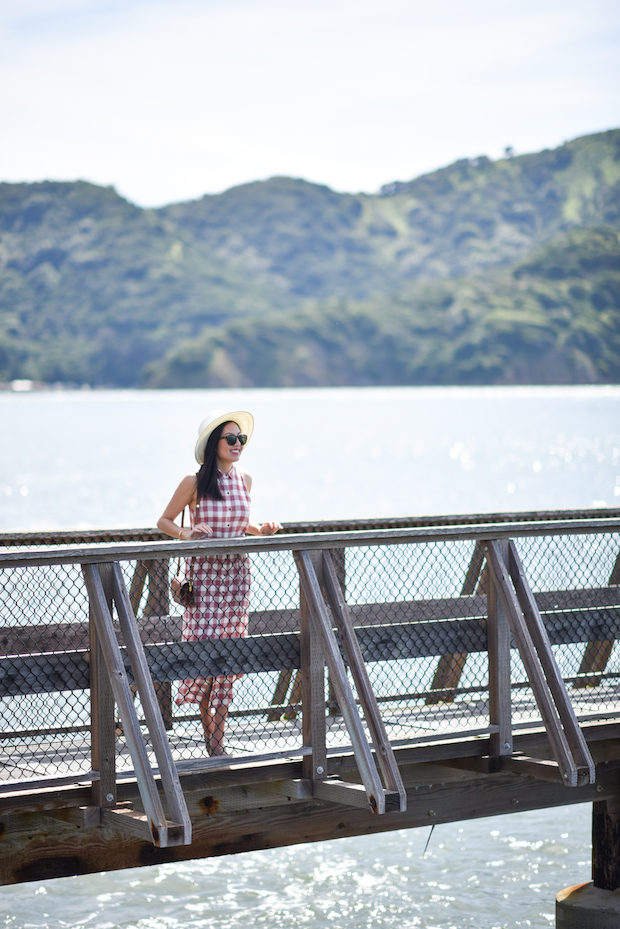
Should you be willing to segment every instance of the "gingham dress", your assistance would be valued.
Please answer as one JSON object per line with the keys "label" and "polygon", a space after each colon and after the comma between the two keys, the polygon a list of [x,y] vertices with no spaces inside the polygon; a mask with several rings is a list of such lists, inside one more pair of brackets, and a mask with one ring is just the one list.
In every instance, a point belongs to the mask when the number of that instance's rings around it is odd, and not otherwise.
{"label": "gingham dress", "polygon": [[[194,565],[195,605],[184,613],[182,639],[186,641],[238,637],[247,635],[250,583],[250,559],[245,555],[196,557]],[[232,538],[244,535],[249,522],[250,508],[250,497],[240,472],[233,466],[228,473],[218,471],[218,485],[224,499],[220,501],[208,498],[200,500],[195,511],[191,511],[191,525],[206,523],[213,531],[211,538]],[[206,679],[200,678],[181,681],[176,703],[200,703],[211,686],[210,707],[229,706],[232,701],[233,682],[243,675],[230,675]]]}

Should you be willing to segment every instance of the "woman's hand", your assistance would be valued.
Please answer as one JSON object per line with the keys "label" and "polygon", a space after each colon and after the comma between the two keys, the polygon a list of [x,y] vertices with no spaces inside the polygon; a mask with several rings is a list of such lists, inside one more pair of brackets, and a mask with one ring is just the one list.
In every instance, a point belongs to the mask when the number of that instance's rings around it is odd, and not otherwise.
{"label": "woman's hand", "polygon": [[277,521],[270,521],[262,524],[259,530],[259,534],[263,536],[269,536],[274,534],[278,531],[282,529],[282,525]]}
{"label": "woman's hand", "polygon": [[185,541],[193,539],[204,539],[213,534],[212,528],[208,525],[204,523],[195,525],[192,529],[185,530],[182,537]]}

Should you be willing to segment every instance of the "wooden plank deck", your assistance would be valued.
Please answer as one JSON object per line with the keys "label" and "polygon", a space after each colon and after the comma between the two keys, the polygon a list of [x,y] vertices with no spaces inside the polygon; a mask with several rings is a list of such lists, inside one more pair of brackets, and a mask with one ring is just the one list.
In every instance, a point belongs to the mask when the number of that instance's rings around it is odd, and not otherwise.
{"label": "wooden plank deck", "polygon": [[[402,696],[379,703],[385,727],[391,743],[400,747],[424,745],[428,753],[431,743],[476,734],[482,738],[490,733],[488,699],[483,689],[474,694],[460,694],[451,702],[429,705],[424,702],[428,692],[422,691],[408,699]],[[90,768],[90,730],[80,732],[40,735],[0,741],[0,792],[15,789],[18,783],[74,778],[76,782],[88,779]],[[227,732],[227,747],[236,763],[262,764],[268,757],[301,758],[303,754],[302,718],[268,721],[269,707],[262,708],[260,716],[248,716],[233,705]],[[181,770],[188,764],[195,769],[213,770],[230,764],[230,759],[210,758],[206,755],[200,721],[195,718],[177,720],[168,735],[173,758]],[[620,673],[593,688],[570,690],[577,718],[584,721],[620,720]],[[531,692],[515,689],[512,695],[513,727],[515,731],[541,729],[541,717]],[[351,741],[341,716],[326,716],[326,746],[329,754],[351,751]],[[120,776],[129,776],[133,769],[128,749],[120,732],[117,736],[117,769]],[[153,769],[158,769],[155,757],[149,747],[149,756]]]}

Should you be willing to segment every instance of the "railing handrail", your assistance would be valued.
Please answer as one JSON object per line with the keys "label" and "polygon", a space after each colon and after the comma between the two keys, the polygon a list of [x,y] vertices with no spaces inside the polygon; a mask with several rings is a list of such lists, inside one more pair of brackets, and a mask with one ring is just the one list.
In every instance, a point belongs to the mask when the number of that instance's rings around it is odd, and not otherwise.
{"label": "railing handrail", "polygon": [[6,568],[68,564],[94,564],[116,561],[147,560],[221,554],[245,554],[264,551],[283,551],[320,550],[344,547],[381,546],[427,542],[522,538],[520,537],[588,534],[603,534],[620,531],[620,517],[591,519],[560,519],[548,521],[484,523],[429,527],[280,534],[268,537],[248,537],[210,540],[103,543],[74,546],[56,546],[48,550],[15,549],[0,555],[0,568]]}
{"label": "railing handrail", "polygon": [[[519,511],[465,514],[419,515],[395,517],[283,522],[285,534],[300,534],[389,529],[415,528],[505,523],[551,522],[559,520],[606,519],[620,518],[620,508],[606,507],[580,509]],[[139,541],[166,541],[167,537],[159,529],[152,527],[140,527],[128,529],[120,529],[41,530],[29,532],[0,532],[0,547],[26,545],[45,545],[88,544]]]}

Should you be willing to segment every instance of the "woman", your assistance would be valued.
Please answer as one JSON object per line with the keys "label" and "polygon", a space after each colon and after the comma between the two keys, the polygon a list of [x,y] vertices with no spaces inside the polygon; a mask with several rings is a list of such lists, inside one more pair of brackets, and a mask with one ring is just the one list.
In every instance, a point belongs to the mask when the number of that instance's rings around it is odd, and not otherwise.
{"label": "woman", "polygon": [[[279,522],[267,522],[259,525],[250,519],[251,475],[235,467],[245,445],[252,435],[254,424],[252,414],[243,411],[229,412],[214,411],[200,424],[195,456],[200,468],[197,474],[189,474],[182,480],[158,522],[158,527],[170,536],[184,540],[239,537],[246,533],[268,536],[282,528]],[[250,561],[247,555],[211,555],[194,559],[194,605],[185,611],[182,637],[185,642],[247,635],[250,580]],[[223,755],[225,722],[232,697],[233,683],[241,674],[186,680],[181,683],[176,703],[198,703],[209,755]],[[187,505],[190,509],[190,527],[181,527],[175,521]]]}

